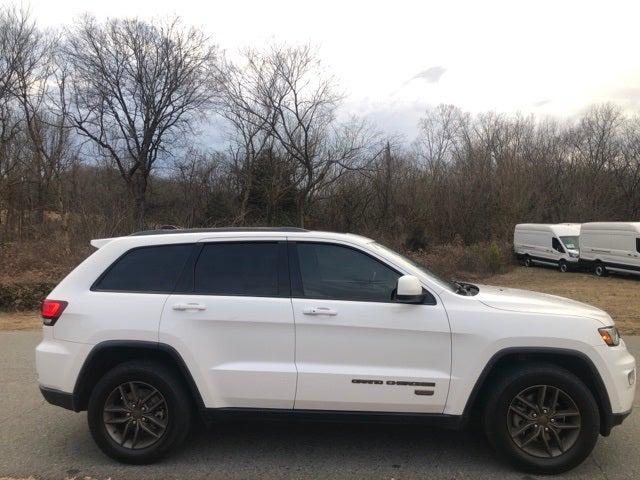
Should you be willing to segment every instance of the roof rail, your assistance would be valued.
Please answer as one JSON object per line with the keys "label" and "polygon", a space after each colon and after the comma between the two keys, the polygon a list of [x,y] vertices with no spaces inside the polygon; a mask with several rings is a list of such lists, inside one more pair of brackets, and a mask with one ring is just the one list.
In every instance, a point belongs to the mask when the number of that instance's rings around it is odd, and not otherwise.
{"label": "roof rail", "polygon": [[172,226],[164,226],[160,229],[140,231],[130,234],[130,236],[162,235],[169,234],[205,233],[234,232],[309,232],[305,229],[296,227],[230,227],[208,228],[195,228],[183,229]]}

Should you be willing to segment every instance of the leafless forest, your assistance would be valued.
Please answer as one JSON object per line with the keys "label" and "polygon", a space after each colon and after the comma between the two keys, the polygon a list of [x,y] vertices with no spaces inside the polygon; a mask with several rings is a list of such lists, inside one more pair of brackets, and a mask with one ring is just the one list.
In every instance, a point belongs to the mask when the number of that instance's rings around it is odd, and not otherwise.
{"label": "leafless forest", "polygon": [[[362,233],[403,249],[443,258],[445,245],[475,252],[488,251],[489,259],[504,256],[514,223],[640,219],[640,118],[610,104],[593,106],[577,118],[562,120],[492,113],[472,115],[448,104],[426,109],[416,139],[392,138],[364,119],[351,116],[342,108],[345,92],[312,46],[274,44],[230,53],[203,32],[176,19],[154,22],[120,18],[100,22],[88,16],[54,31],[40,29],[28,13],[8,7],[0,11],[0,251],[5,275],[18,270],[46,268],[43,258],[65,270],[87,252],[87,240],[167,224],[189,227],[243,225],[288,225]],[[200,138],[214,128],[225,144],[206,148]]]}

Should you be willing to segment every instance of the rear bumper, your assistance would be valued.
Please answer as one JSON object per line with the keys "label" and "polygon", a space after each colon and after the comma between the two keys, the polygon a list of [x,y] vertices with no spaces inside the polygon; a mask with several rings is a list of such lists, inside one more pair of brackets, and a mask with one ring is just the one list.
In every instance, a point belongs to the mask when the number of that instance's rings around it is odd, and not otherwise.
{"label": "rear bumper", "polygon": [[[45,333],[44,338],[36,348],[36,368],[38,376],[38,384],[50,390],[64,392],[73,392],[81,368],[88,354],[91,349],[91,345],[78,343],[55,339]],[[52,327],[44,327],[49,329]]]}
{"label": "rear bumper", "polygon": [[70,410],[74,411],[78,411],[75,407],[74,397],[72,393],[69,393],[54,389],[40,386],[40,391],[43,396],[47,402],[53,405],[61,407]]}

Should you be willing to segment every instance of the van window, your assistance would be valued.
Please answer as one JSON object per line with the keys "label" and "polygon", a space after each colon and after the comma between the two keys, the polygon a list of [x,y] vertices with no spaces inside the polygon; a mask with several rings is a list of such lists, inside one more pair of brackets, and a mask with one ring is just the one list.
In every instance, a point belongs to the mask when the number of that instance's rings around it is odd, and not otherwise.
{"label": "van window", "polygon": [[555,237],[553,237],[552,240],[552,248],[561,253],[565,253],[564,247],[561,244],[559,240]]}
{"label": "van window", "polygon": [[154,293],[171,293],[174,289],[178,278],[193,247],[189,244],[182,244],[178,245],[167,245],[136,248],[129,251],[117,260],[98,280],[91,290]]}
{"label": "van window", "polygon": [[573,250],[578,250],[579,248],[579,237],[577,236],[561,236],[560,239],[566,248]]}
{"label": "van window", "polygon": [[360,251],[347,247],[333,244],[311,243],[297,243],[298,259],[302,285],[303,296],[309,298],[359,301],[390,302],[398,279],[401,275],[381,262]]}
{"label": "van window", "polygon": [[235,242],[233,243],[212,243],[204,245],[195,267],[195,293],[215,295],[266,296],[278,296],[278,268],[279,250],[277,242]]}
{"label": "van window", "polygon": [[640,252],[640,238],[637,238],[636,241],[636,250],[639,254]]}

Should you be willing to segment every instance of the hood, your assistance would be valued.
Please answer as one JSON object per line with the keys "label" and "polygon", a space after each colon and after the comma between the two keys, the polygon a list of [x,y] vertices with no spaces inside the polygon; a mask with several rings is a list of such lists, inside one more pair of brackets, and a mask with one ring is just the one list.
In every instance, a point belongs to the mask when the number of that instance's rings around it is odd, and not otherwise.
{"label": "hood", "polygon": [[604,311],[584,303],[554,295],[509,288],[481,285],[479,292],[475,297],[482,303],[490,307],[502,310],[518,312],[573,316],[590,318],[600,321],[604,326],[613,325],[611,317]]}

